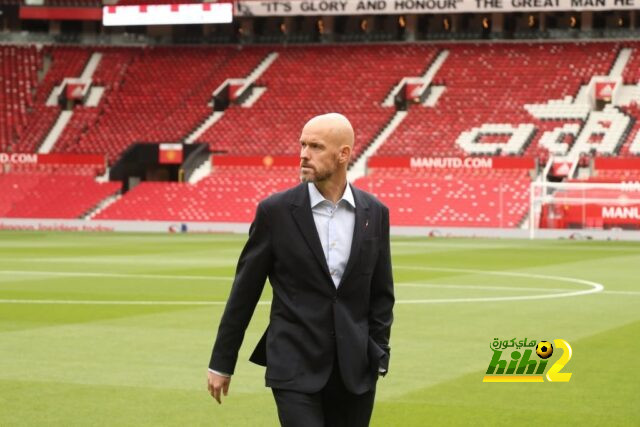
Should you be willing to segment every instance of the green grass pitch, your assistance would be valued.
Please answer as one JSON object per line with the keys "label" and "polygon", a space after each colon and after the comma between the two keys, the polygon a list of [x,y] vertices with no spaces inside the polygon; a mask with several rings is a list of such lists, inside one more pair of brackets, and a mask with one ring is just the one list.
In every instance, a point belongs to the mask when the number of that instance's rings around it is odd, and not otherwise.
{"label": "green grass pitch", "polygon": [[[493,425],[640,425],[640,244],[622,242],[393,238],[392,247],[397,302],[391,342],[392,356],[389,375],[378,383],[377,401],[372,420],[374,426]],[[219,407],[206,391],[206,368],[218,324],[245,235],[180,235],[2,232],[0,236],[0,426],[40,426],[149,425],[276,426],[277,418],[271,392],[264,387],[263,369],[248,362],[248,356],[266,324],[269,305],[259,305],[247,333],[229,395]],[[569,383],[482,383],[491,355],[489,344],[495,338],[564,339],[570,343],[574,353],[564,371],[574,374]],[[267,284],[262,300],[271,298]],[[558,359],[560,352],[555,352],[549,364]]]}

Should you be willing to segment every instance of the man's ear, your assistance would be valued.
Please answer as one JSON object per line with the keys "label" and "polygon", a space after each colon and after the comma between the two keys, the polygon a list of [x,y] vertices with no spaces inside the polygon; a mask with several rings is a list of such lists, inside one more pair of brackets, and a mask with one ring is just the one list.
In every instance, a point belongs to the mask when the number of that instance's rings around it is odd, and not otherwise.
{"label": "man's ear", "polygon": [[350,158],[351,152],[351,147],[348,145],[343,145],[341,148],[339,158],[341,163],[348,163]]}

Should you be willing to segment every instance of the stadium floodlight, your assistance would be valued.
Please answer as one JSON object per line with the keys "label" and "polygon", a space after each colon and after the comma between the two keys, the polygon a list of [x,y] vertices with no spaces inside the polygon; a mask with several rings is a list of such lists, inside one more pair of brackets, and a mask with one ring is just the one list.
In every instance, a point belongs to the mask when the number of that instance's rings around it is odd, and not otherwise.
{"label": "stadium floodlight", "polygon": [[204,24],[231,23],[233,18],[233,5],[229,3],[199,3],[195,4],[167,4],[161,5],[103,6],[103,26],[161,25],[188,24]]}
{"label": "stadium floodlight", "polygon": [[529,222],[530,238],[535,238],[540,229],[610,230],[640,230],[640,182],[591,182],[587,181],[575,182],[561,182],[557,183],[541,181],[531,182],[530,191],[530,211]]}

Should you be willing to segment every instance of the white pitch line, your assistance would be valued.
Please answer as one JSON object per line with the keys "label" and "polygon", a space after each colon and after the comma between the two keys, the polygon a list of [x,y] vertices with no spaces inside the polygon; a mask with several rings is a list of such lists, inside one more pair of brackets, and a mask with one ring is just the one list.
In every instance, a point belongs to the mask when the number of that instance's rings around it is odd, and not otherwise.
{"label": "white pitch line", "polygon": [[602,293],[613,294],[634,295],[639,295],[640,297],[640,292],[636,291],[619,291],[611,290],[607,290]]}
{"label": "white pitch line", "polygon": [[395,286],[426,288],[444,288],[472,290],[496,290],[500,291],[504,290],[523,291],[546,291],[565,292],[574,291],[573,289],[559,288],[542,288],[520,287],[494,286],[475,285],[473,284],[465,285],[445,284],[433,283],[396,282]]}
{"label": "white pitch line", "polygon": [[[568,277],[536,274],[498,271],[430,267],[396,266],[396,268],[414,270],[442,271],[517,277],[522,277],[561,281],[589,285],[591,289],[573,290],[560,290],[561,293],[519,296],[442,299],[395,300],[397,304],[425,304],[471,302],[491,302],[548,299],[577,296],[600,292],[604,291],[604,285],[586,280]],[[0,303],[43,304],[93,304],[116,305],[220,305],[226,303],[218,301],[209,302],[203,301],[107,301],[75,300],[0,300]],[[201,280],[229,280],[233,278],[220,276],[184,276],[162,275],[148,275],[109,273],[50,272],[39,272],[9,271],[5,270],[0,273],[11,273],[59,275],[89,277],[129,277],[174,279],[179,278]],[[259,305],[271,304],[267,301],[260,301]],[[622,293],[629,293],[626,291],[612,291]],[[551,290],[541,288],[535,290]],[[410,285],[416,283],[406,282]],[[435,287],[439,284],[431,284]],[[502,286],[501,290],[507,288]],[[469,289],[473,289],[472,285]]]}
{"label": "white pitch line", "polygon": [[[530,245],[529,241],[523,244],[519,244],[511,242],[504,242],[503,244],[495,243],[488,243],[484,244],[479,242],[477,243],[448,243],[432,241],[391,241],[392,253],[394,246],[419,247],[425,247],[440,248],[438,247],[457,249],[511,249],[522,248],[527,249]],[[573,245],[569,246],[572,251],[627,251],[634,250],[634,247],[624,246],[598,246],[594,247]],[[555,244],[543,244],[540,242],[535,245],[537,249],[542,248],[557,249],[559,246]]]}
{"label": "white pitch line", "polygon": [[[0,299],[0,304],[29,304],[52,305],[107,305],[162,306],[220,306],[225,305],[226,301],[119,301],[107,300],[103,301],[97,300],[41,300],[19,299]],[[396,300],[396,304],[416,304],[439,303],[476,302],[480,302],[501,301],[517,299],[537,299],[530,296],[515,298],[510,297],[496,298],[480,298],[458,299],[420,300]],[[602,293],[623,293],[627,294],[640,295],[640,292],[605,291]],[[259,301],[257,306],[269,306],[271,301]],[[550,298],[554,295],[546,295]]]}
{"label": "white pitch line", "polygon": [[217,256],[216,260],[212,261],[205,257],[185,259],[176,259],[164,257],[160,258],[146,257],[105,257],[101,258],[79,257],[49,257],[47,258],[3,257],[0,261],[12,264],[18,263],[41,264],[61,264],[88,265],[105,264],[110,266],[114,265],[135,266],[146,265],[155,266],[159,264],[174,266],[203,266],[203,265],[220,267],[221,266],[235,266],[237,258],[237,254],[226,256]]}
{"label": "white pitch line", "polygon": [[[232,281],[234,277],[228,276],[208,276],[186,275],[167,275],[145,274],[112,273],[72,272],[27,271],[19,270],[0,270],[0,274],[11,274],[44,276],[65,277],[95,277],[118,278],[157,279],[161,279],[172,280],[176,279],[183,280],[211,280]],[[547,291],[566,292],[573,291],[569,289],[545,288],[502,287],[498,286],[466,285],[406,282],[396,282],[396,285],[410,287],[437,288],[467,289],[470,290],[502,290],[525,291]]]}
{"label": "white pitch line", "polygon": [[179,306],[200,306],[223,305],[227,303],[223,301],[149,301],[119,300],[63,300],[11,299],[0,299],[0,304],[43,304],[66,305],[156,305]]}
{"label": "white pitch line", "polygon": [[407,304],[423,304],[446,303],[471,302],[488,302],[529,300],[548,299],[578,296],[601,292],[604,290],[604,286],[599,283],[582,279],[560,276],[546,275],[531,273],[523,273],[503,271],[482,270],[449,268],[431,267],[423,267],[398,265],[393,268],[400,269],[423,271],[436,271],[481,274],[515,277],[522,277],[538,279],[551,280],[580,284],[589,286],[591,288],[587,289],[558,293],[522,296],[469,298],[449,299],[427,299],[405,300],[397,300],[396,303]]}
{"label": "white pitch line", "polygon": [[213,276],[191,275],[169,275],[147,274],[108,273],[94,272],[63,272],[41,271],[6,270],[5,270],[0,270],[0,274],[30,275],[41,276],[74,277],[121,278],[154,279],[164,279],[171,280],[175,279],[184,280],[220,280],[222,281],[233,280],[233,277],[225,276]]}
{"label": "white pitch line", "polygon": [[[204,306],[225,305],[227,301],[149,301],[119,300],[121,301],[113,300],[56,300],[4,299],[0,299],[0,304],[42,304],[65,305],[142,305],[146,306],[151,305],[182,306]],[[270,305],[270,301],[259,301],[258,306]]]}

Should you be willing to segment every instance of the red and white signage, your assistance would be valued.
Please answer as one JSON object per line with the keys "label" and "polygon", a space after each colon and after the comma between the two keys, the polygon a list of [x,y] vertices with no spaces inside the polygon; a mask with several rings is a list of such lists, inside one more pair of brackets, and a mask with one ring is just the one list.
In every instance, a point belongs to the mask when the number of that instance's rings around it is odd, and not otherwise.
{"label": "red and white signage", "polygon": [[182,163],[183,159],[183,148],[182,144],[178,143],[174,144],[171,143],[167,144],[159,144],[159,164],[178,164]]}
{"label": "red and white signage", "polygon": [[401,168],[424,169],[530,169],[535,168],[535,159],[530,157],[431,157],[375,156],[369,159],[368,164],[368,168]]}
{"label": "red and white signage", "polygon": [[608,102],[610,102],[612,98],[614,90],[616,86],[616,81],[601,81],[599,82],[595,82],[595,98],[598,100],[602,100]]}
{"label": "red and white signage", "polygon": [[424,89],[424,85],[420,83],[407,83],[405,87],[406,98],[410,100],[412,100],[416,99],[420,97]]}
{"label": "red and white signage", "polygon": [[603,219],[631,220],[640,220],[640,211],[638,205],[634,206],[602,206],[601,213]]}
{"label": "red and white signage", "polygon": [[65,87],[65,93],[67,99],[76,100],[80,100],[84,97],[85,91],[85,83],[68,83]]}
{"label": "red and white signage", "polygon": [[236,16],[263,16],[328,15],[369,15],[392,14],[435,14],[480,13],[531,12],[583,11],[626,10],[637,9],[640,5],[638,0],[520,0],[498,1],[462,0],[373,0],[369,1],[327,0],[268,0],[264,1],[250,0],[238,0],[236,4]]}
{"label": "red and white signage", "polygon": [[83,154],[58,154],[54,153],[50,154],[22,153],[0,153],[0,164],[48,164],[93,165],[100,166],[105,164],[105,158],[103,155]]}
{"label": "red and white signage", "polygon": [[551,171],[551,175],[558,177],[567,177],[573,168],[574,162],[573,160],[555,160],[552,164]]}
{"label": "red and white signage", "polygon": [[233,7],[231,3],[198,3],[194,4],[169,4],[161,5],[103,6],[103,26],[111,26],[152,25],[197,24],[231,23],[233,18]]}
{"label": "red and white signage", "polygon": [[584,205],[563,205],[562,203],[555,205],[544,205],[540,219],[540,228],[607,228],[620,227],[630,229],[640,229],[640,204],[612,205],[596,203],[588,203]]}

